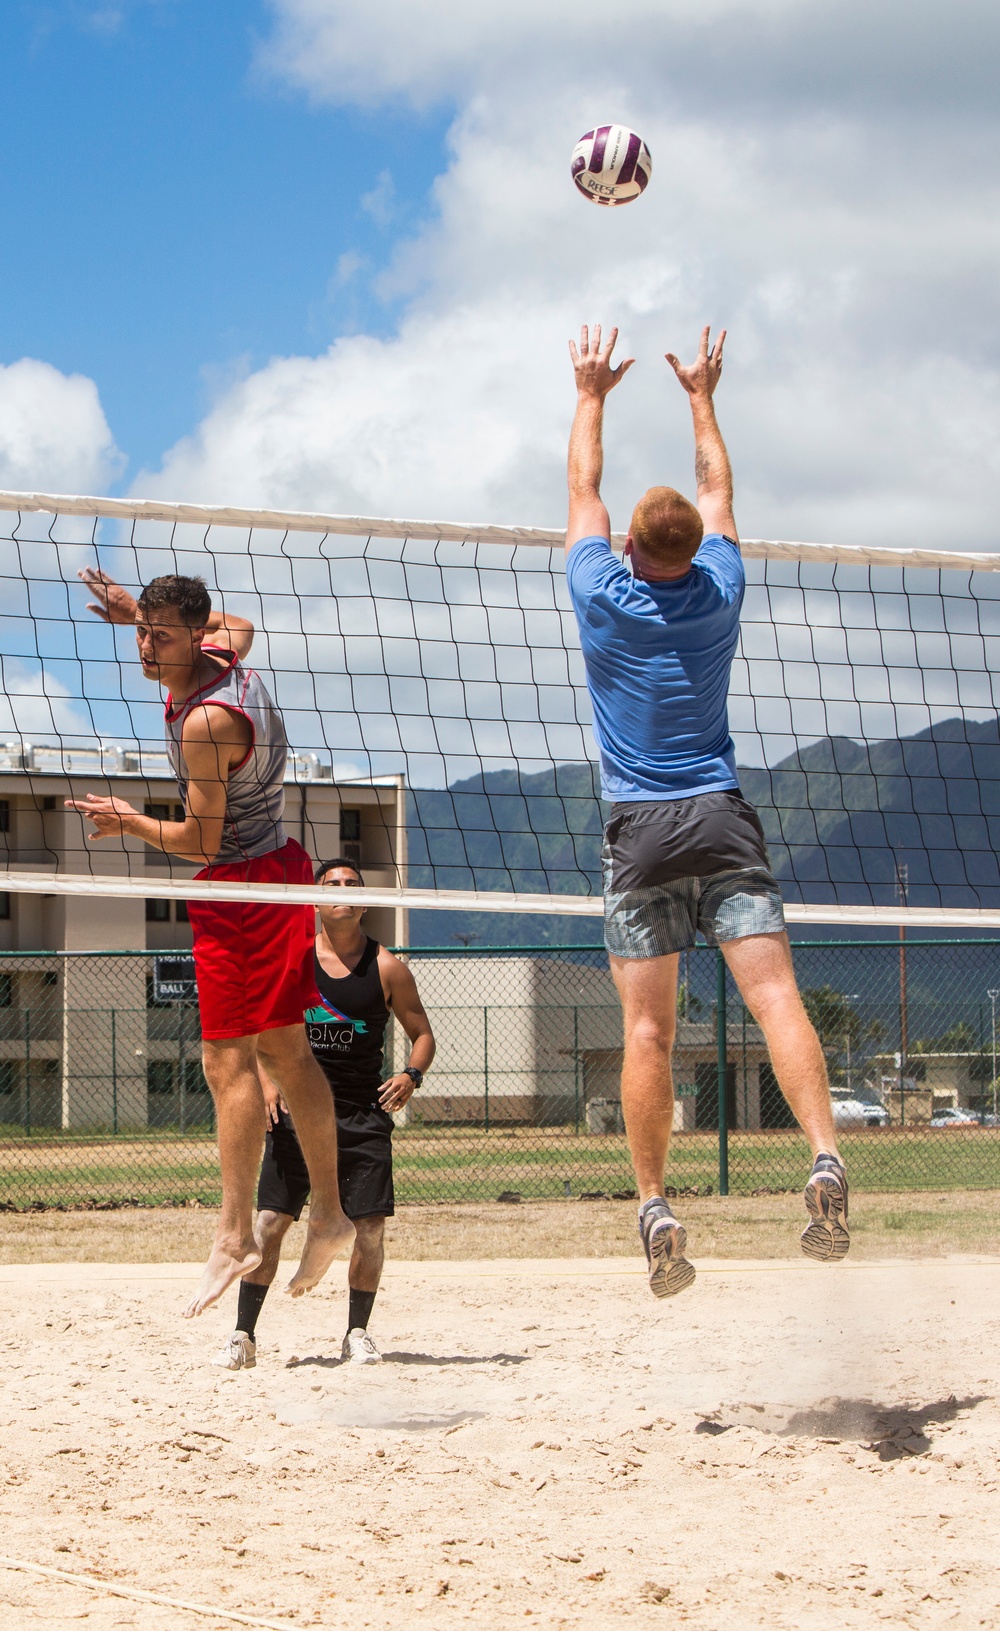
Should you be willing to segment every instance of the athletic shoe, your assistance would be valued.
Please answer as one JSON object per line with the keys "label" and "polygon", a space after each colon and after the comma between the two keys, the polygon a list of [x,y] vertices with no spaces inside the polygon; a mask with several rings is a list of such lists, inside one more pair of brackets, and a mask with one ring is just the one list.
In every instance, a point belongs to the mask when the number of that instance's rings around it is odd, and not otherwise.
{"label": "athletic shoe", "polygon": [[657,1298],[673,1297],[694,1282],[696,1269],[684,1257],[687,1241],[686,1230],[676,1219],[666,1201],[659,1197],[654,1197],[643,1204],[639,1212],[639,1230],[647,1258],[650,1289]]}
{"label": "athletic shoe", "polygon": [[835,1156],[821,1152],[816,1158],[811,1175],[804,1192],[804,1201],[811,1220],[801,1236],[801,1249],[806,1256],[817,1261],[838,1261],[846,1256],[850,1245],[848,1218],[849,1189],[844,1166]]}
{"label": "athletic shoe", "polygon": [[381,1362],[382,1356],[367,1330],[360,1328],[354,1328],[347,1333],[343,1341],[341,1357],[342,1361],[357,1365],[367,1365]]}
{"label": "athletic shoe", "polygon": [[256,1364],[256,1344],[246,1333],[237,1330],[227,1340],[223,1349],[211,1362],[215,1365],[230,1371],[255,1368]]}

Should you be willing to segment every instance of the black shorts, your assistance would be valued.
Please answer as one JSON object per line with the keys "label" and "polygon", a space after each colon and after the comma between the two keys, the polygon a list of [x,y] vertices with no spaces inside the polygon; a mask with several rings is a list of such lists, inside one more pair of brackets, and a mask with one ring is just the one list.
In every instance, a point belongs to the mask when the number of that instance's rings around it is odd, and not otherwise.
{"label": "black shorts", "polygon": [[757,812],[735,789],[679,799],[615,804],[605,831],[609,862],[608,892],[615,895],[688,878],[706,878],[717,873],[770,868],[765,836]]}
{"label": "black shorts", "polygon": [[785,925],[780,890],[771,870],[764,833],[758,815],[737,790],[702,794],[684,799],[615,804],[606,828],[602,857],[605,910],[605,943],[610,954],[625,959],[644,959],[674,954],[694,945],[699,930],[710,945],[756,935],[781,933]]}
{"label": "black shorts", "polygon": [[[390,1216],[394,1214],[394,1197],[391,1138],[394,1124],[391,1116],[376,1103],[339,1100],[336,1105],[339,1193],[344,1212],[352,1220],[375,1215]],[[304,1157],[290,1119],[280,1111],[278,1125],[269,1129],[258,1186],[257,1205],[259,1211],[267,1210],[289,1215],[298,1220],[310,1193],[310,1181]]]}

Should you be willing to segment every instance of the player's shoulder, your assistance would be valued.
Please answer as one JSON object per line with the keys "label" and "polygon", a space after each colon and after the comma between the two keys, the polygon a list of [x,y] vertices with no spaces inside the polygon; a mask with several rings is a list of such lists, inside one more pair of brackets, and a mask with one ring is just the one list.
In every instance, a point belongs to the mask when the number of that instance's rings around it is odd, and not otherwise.
{"label": "player's shoulder", "polygon": [[618,586],[632,583],[631,575],[624,563],[612,548],[609,536],[594,534],[580,538],[568,552],[566,560],[567,583],[572,596],[588,599],[602,590],[610,590],[613,594]]}
{"label": "player's shoulder", "polygon": [[726,587],[734,589],[741,588],[745,582],[745,568],[738,540],[729,535],[720,533],[705,534],[694,558],[694,566],[707,576]]}
{"label": "player's shoulder", "polygon": [[377,956],[378,968],[382,974],[391,977],[409,973],[408,965],[395,953],[379,942]]}

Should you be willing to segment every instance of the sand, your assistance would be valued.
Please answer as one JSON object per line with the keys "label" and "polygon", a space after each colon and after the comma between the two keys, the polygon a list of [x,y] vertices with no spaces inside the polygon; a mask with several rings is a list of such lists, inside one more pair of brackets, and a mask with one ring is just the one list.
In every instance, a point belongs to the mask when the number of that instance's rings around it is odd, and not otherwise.
{"label": "sand", "polygon": [[[258,1369],[232,1376],[206,1363],[232,1325],[234,1298],[190,1324],[177,1317],[197,1266],[62,1263],[0,1267],[2,1554],[96,1579],[90,1586],[0,1569],[0,1628],[224,1628],[221,1607],[260,1623],[337,1627],[592,1626],[797,1629],[817,1616],[830,1626],[1000,1626],[996,1531],[1000,1259],[939,1259],[930,1263],[702,1262],[696,1286],[671,1303],[655,1303],[633,1258],[391,1263],[371,1327],[387,1358],[376,1368],[340,1366],[344,1271],[302,1302],[273,1293],[261,1317]],[[208,1615],[107,1596],[97,1579],[206,1606]]]}

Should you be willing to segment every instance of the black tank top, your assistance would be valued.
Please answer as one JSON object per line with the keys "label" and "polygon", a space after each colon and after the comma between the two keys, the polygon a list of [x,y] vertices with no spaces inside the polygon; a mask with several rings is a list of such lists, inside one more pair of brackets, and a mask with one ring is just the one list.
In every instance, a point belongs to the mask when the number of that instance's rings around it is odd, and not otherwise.
{"label": "black tank top", "polygon": [[384,1035],[389,1016],[378,968],[379,942],[367,936],[364,950],[352,973],[340,979],[331,977],[322,966],[318,957],[314,957],[314,972],[321,1003],[305,1012],[307,1035],[313,1053],[337,1095],[372,1100],[382,1080]]}

